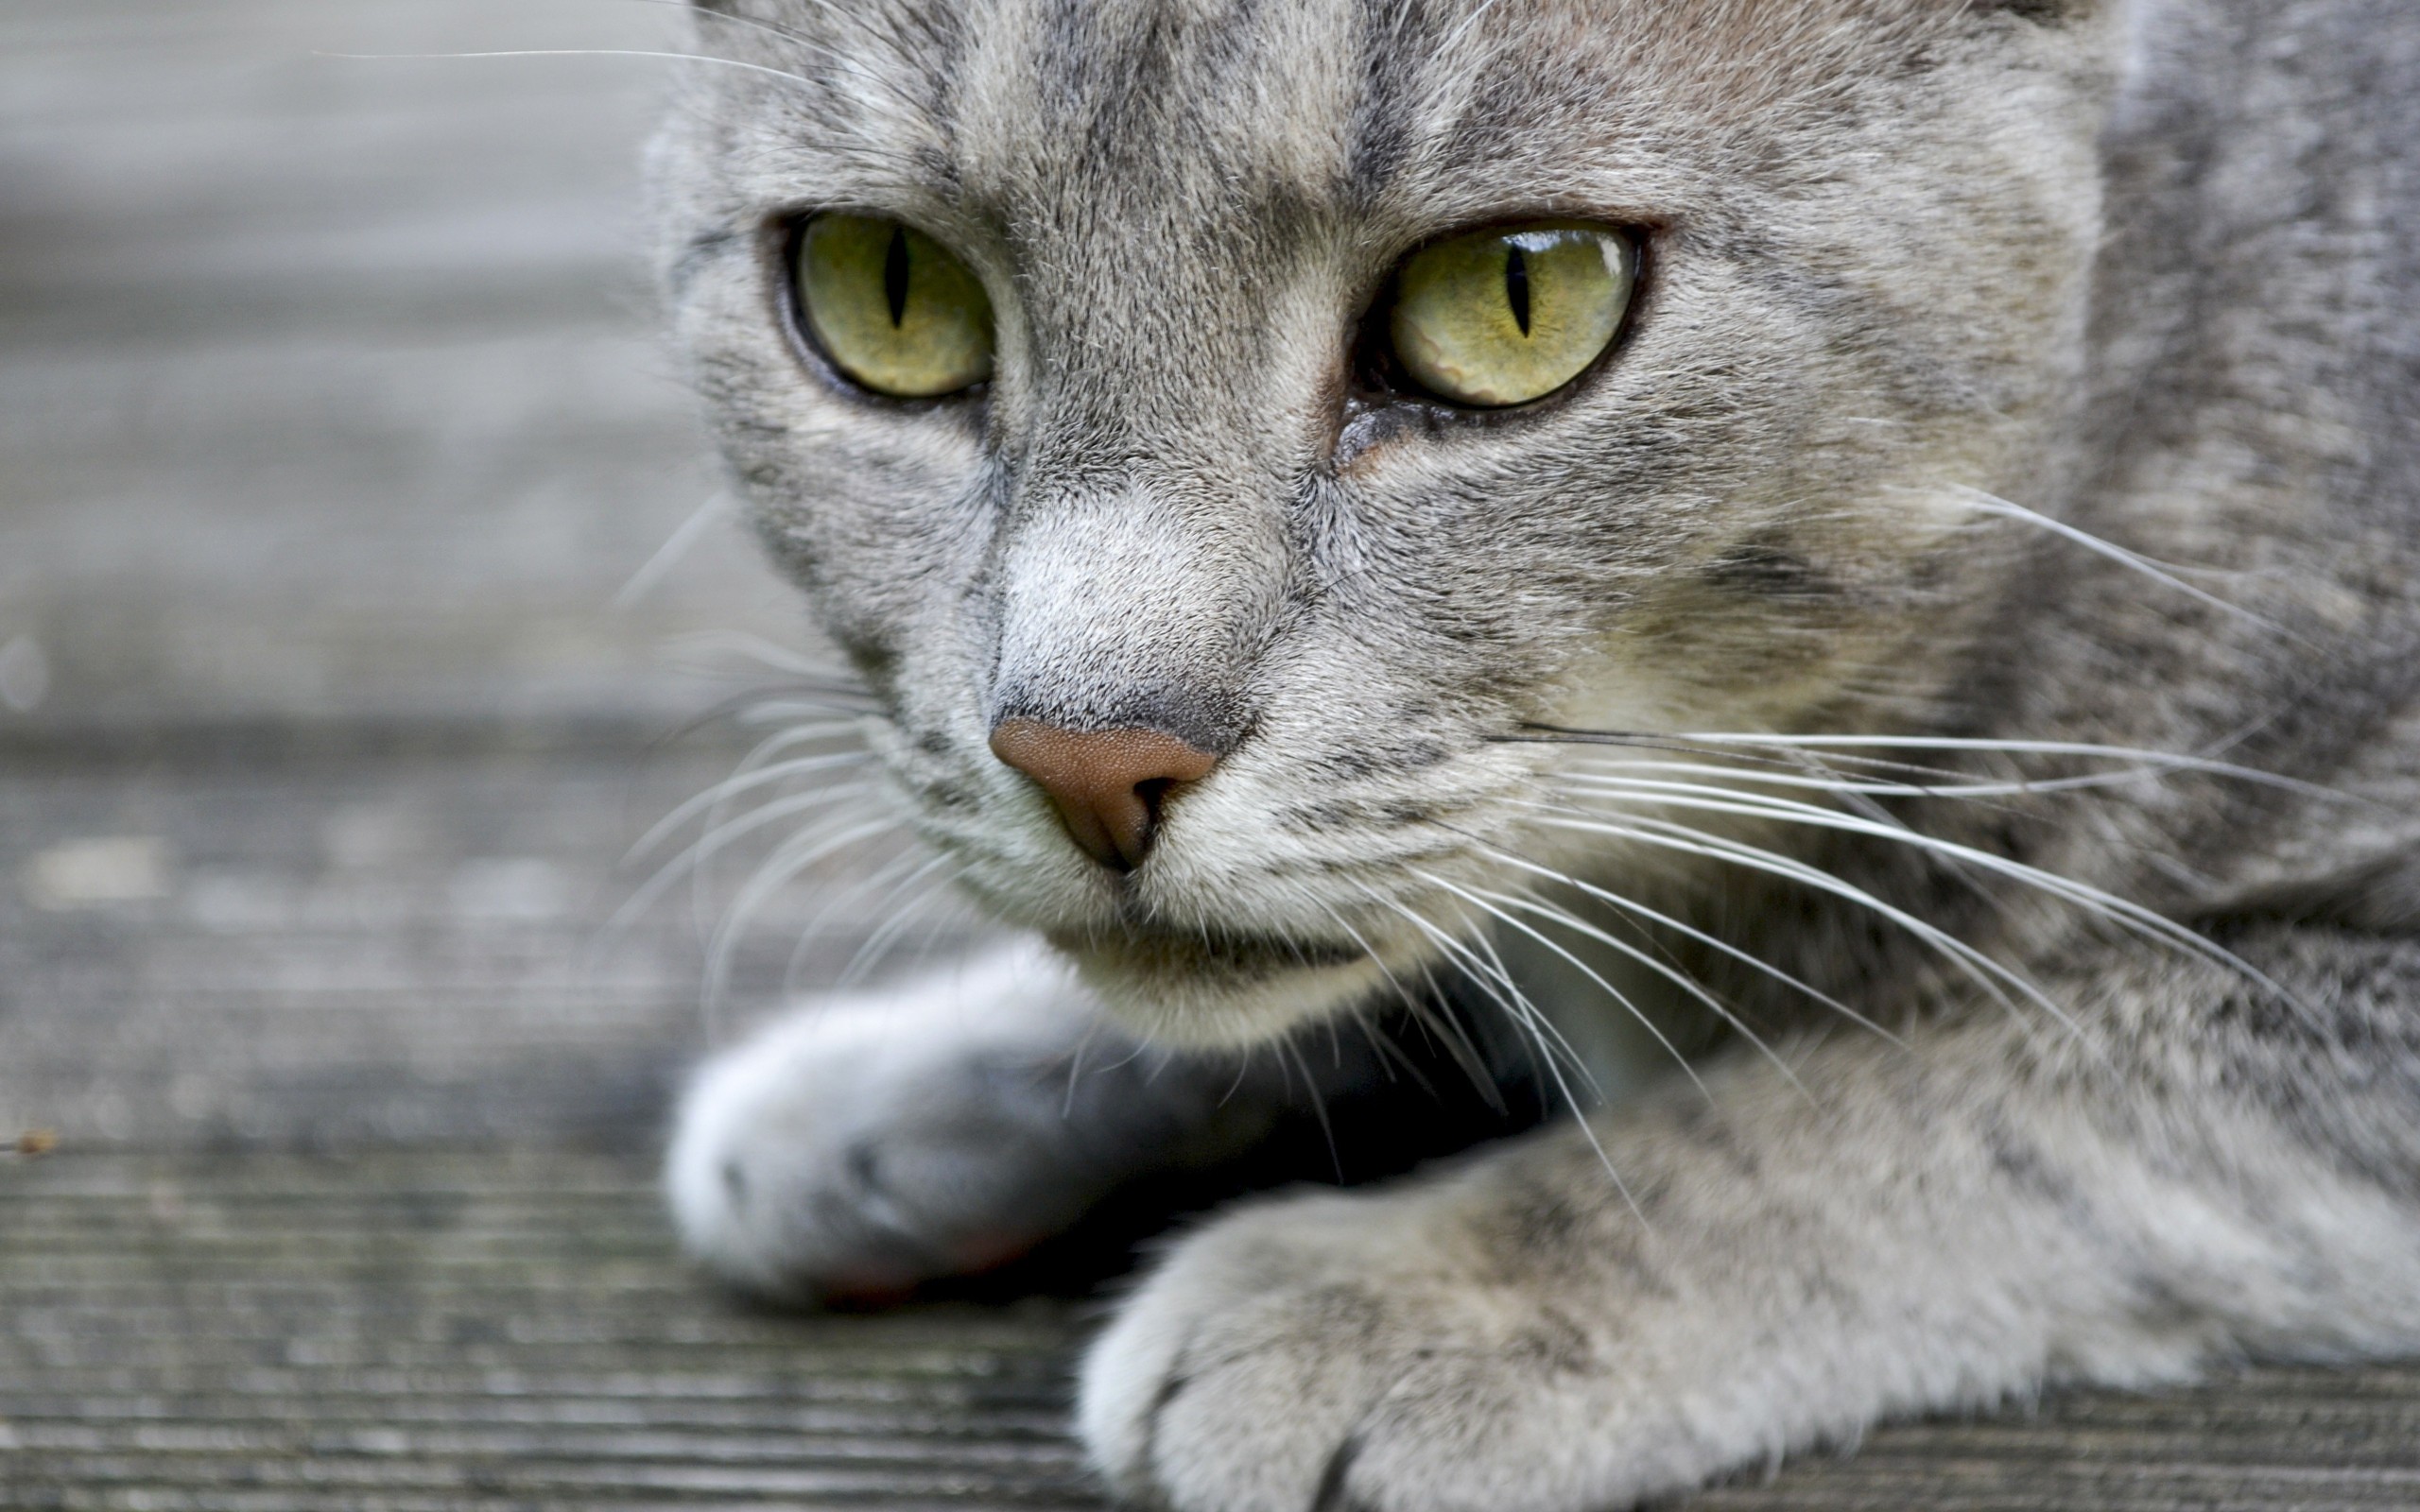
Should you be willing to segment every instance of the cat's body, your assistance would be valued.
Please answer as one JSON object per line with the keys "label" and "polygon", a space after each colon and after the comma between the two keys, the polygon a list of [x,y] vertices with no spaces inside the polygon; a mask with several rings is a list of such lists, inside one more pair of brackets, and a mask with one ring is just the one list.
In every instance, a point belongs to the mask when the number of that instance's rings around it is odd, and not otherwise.
{"label": "cat's body", "polygon": [[[667,139],[676,305],[764,529],[884,702],[873,736],[918,822],[993,907],[1064,948],[1081,981],[1029,954],[786,1027],[700,1080],[674,1151],[674,1199],[700,1252],[752,1284],[877,1288],[997,1259],[1118,1181],[1248,1145],[1285,1091],[1212,1056],[1075,1058],[1104,1009],[1131,1031],[1199,1046],[1249,1044],[1459,975],[1462,999],[1530,997],[1582,1049],[1628,994],[1664,1024],[1700,984],[1745,1022],[1694,1072],[1390,1188],[1270,1199],[1187,1238],[1126,1307],[1087,1365],[1081,1418],[1096,1458],[1121,1490],[1184,1508],[1601,1508],[1910,1412],[1996,1400],[2055,1380],[2172,1380],[2235,1351],[2334,1358],[2420,1349],[2420,15],[2394,0],[751,0],[700,19],[730,69]],[[1566,391],[1528,410],[1466,415],[1357,387],[1346,357],[1371,295],[1410,247],[1477,224],[1543,214],[1638,229],[1644,291],[1622,346]],[[893,216],[956,247],[998,308],[998,373],[972,397],[902,404],[849,390],[786,330],[767,226],[818,207]],[[1159,730],[1218,763],[1169,799],[1149,858],[1128,871],[1095,863],[986,736],[1014,719],[1065,730]],[[1722,745],[1706,734],[1930,737],[1913,746]],[[1542,739],[1541,726],[1621,732],[1609,747]]]}

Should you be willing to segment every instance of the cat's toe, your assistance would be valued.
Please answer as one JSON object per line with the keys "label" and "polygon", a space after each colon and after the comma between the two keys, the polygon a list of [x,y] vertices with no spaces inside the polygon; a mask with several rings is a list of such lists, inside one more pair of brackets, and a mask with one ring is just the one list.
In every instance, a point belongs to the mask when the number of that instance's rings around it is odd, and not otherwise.
{"label": "cat's toe", "polygon": [[728,1281],[759,1294],[805,1300],[877,1301],[896,1297],[927,1280],[981,1271],[1021,1253],[1073,1222],[1101,1185],[1070,1143],[1062,1108],[1068,1072],[1054,1038],[990,1017],[990,1032],[977,1034],[890,1000],[838,1004],[800,1017],[707,1064],[683,1101],[666,1167],[671,1206],[686,1247]]}
{"label": "cat's toe", "polygon": [[1183,1245],[1131,1302],[1085,1360],[1080,1405],[1080,1427],[1096,1465],[1124,1498],[1188,1512],[1306,1512],[1360,1417],[1383,1388],[1380,1362],[1405,1320],[1404,1297],[1389,1296],[1389,1276],[1358,1273],[1345,1251],[1364,1252],[1353,1229],[1373,1203],[1322,1194],[1281,1201],[1231,1215]]}
{"label": "cat's toe", "polygon": [[1122,1498],[1180,1512],[1599,1512],[1697,1482],[1723,1467],[1721,1457],[1631,1380],[1632,1358],[1606,1330],[1571,1317],[1551,1282],[1495,1265],[1446,1188],[1387,1194],[1299,1196],[1229,1217],[1180,1247],[1092,1350],[1082,1379],[1080,1423],[1096,1466]]}

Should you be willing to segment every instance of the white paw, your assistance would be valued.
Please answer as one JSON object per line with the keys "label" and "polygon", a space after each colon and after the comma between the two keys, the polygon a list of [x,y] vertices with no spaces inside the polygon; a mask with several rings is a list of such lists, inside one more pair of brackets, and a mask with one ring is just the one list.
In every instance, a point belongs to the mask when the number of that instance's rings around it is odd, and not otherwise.
{"label": "white paw", "polygon": [[974,1273],[1011,1258],[1070,1224],[1114,1177],[1093,1162],[1065,1116],[1071,1064],[1091,1024],[1080,995],[1053,958],[1029,946],[981,957],[894,991],[818,1002],[703,1066],[682,1102],[666,1169],[671,1207],[687,1247],[730,1281],[762,1293],[813,1298],[881,1298],[939,1277]]}
{"label": "white paw", "polygon": [[1724,1461],[1686,1422],[1685,1404],[1649,1402],[1625,1385],[1632,1358],[1621,1332],[1587,1313],[1589,1289],[1552,1264],[1504,1263],[1528,1246],[1507,1245],[1464,1182],[1422,1183],[1386,1194],[1297,1196],[1236,1213],[1183,1245],[1092,1349],[1081,1381],[1080,1427],[1095,1464],[1123,1498],[1181,1512],[1607,1512],[1647,1495],[1695,1484]]}

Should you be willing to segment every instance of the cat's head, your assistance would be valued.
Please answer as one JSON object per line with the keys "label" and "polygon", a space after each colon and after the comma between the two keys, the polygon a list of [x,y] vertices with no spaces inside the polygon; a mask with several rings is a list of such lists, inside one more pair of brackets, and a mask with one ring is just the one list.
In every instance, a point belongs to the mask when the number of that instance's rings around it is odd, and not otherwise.
{"label": "cat's head", "polygon": [[2100,210],[2093,146],[2118,43],[2104,6],[1954,0],[732,0],[700,10],[699,45],[735,65],[705,71],[660,152],[678,320],[765,537],[886,705],[878,743],[921,827],[1000,914],[1047,933],[1139,1026],[1192,1042],[1257,1039],[1421,970],[1478,900],[1526,886],[1525,861],[1603,873],[1622,848],[1542,827],[1556,749],[1517,739],[1539,725],[1680,732],[1919,723],[1932,715],[2004,575],[1975,501],[2031,494],[2063,464],[2048,444],[2074,387]]}

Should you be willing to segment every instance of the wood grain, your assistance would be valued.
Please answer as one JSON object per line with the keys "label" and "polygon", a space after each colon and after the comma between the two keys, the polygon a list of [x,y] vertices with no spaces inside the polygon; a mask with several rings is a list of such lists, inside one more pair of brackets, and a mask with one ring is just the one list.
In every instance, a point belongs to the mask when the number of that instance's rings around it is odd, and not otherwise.
{"label": "wood grain", "polygon": [[[644,1160],[567,1155],[386,1152],[335,1160],[69,1155],[0,1168],[0,1505],[63,1508],[439,1509],[733,1506],[1071,1508],[1100,1505],[1064,1427],[1071,1363],[1087,1327],[1081,1304],[930,1305],[874,1317],[786,1316],[745,1309],[702,1287],[672,1252]],[[2212,1387],[2150,1396],[2078,1395],[1991,1419],[1887,1428],[1848,1457],[1811,1457],[1765,1484],[1721,1488],[1690,1503],[1712,1512],[1928,1508],[1953,1512],[2341,1512],[2420,1505],[2420,1378],[2402,1373],[2270,1369]]]}
{"label": "wood grain", "polygon": [[27,730],[118,736],[162,725],[397,719],[676,723],[716,694],[668,647],[701,631],[746,629],[795,641],[802,616],[735,529],[712,529],[653,592],[616,607],[620,591],[718,490],[674,357],[659,344],[646,266],[638,152],[681,64],[623,58],[337,57],[666,45],[676,13],[638,0],[14,0],[0,9],[0,645],[29,639],[50,673],[37,708],[0,707],[0,738]]}

